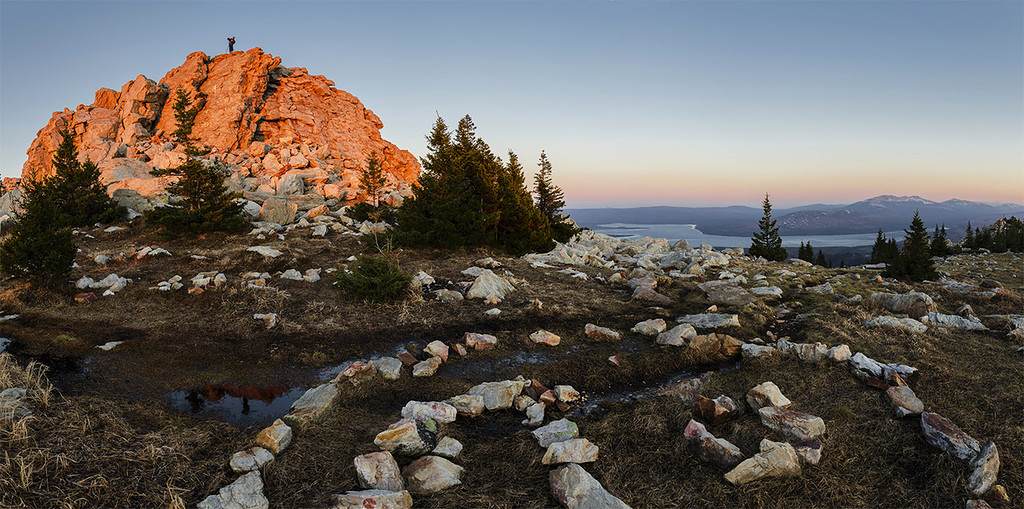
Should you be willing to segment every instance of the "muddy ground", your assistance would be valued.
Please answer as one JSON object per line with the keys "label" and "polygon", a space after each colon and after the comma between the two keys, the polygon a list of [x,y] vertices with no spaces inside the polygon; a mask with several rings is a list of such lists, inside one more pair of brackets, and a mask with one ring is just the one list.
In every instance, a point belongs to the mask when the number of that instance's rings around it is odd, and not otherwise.
{"label": "muddy ground", "polygon": [[[500,346],[445,363],[434,377],[380,381],[345,389],[339,402],[317,422],[297,432],[293,446],[265,470],[266,492],[272,507],[324,507],[333,493],[357,488],[351,458],[374,450],[373,436],[397,419],[407,400],[443,400],[479,383],[522,375],[548,384],[572,384],[588,402],[567,412],[587,438],[601,447],[600,460],[586,468],[610,491],[634,507],[754,506],[758,507],[963,507],[967,496],[963,463],[926,444],[915,419],[895,420],[884,393],[864,386],[839,366],[802,364],[793,359],[764,362],[696,357],[685,349],[655,346],[650,338],[627,332],[637,321],[703,312],[711,304],[693,281],[663,279],[658,286],[674,303],[660,309],[632,301],[627,287],[603,282],[613,272],[586,266],[586,280],[484,251],[397,250],[402,269],[413,273],[422,270],[453,287],[473,279],[460,273],[477,259],[493,255],[520,282],[494,318],[483,313],[493,307],[475,299],[447,305],[416,292],[397,304],[379,305],[354,300],[333,289],[331,275],[316,283],[278,279],[283,270],[341,267],[351,255],[376,251],[364,238],[332,232],[324,239],[310,237],[308,228],[288,232],[285,240],[257,240],[244,234],[167,242],[139,225],[109,234],[94,228],[75,236],[81,251],[73,277],[102,278],[113,272],[133,282],[116,295],[82,305],[68,295],[31,293],[17,280],[2,281],[0,307],[19,318],[0,324],[0,336],[14,339],[9,349],[21,365],[35,359],[49,365],[57,396],[40,410],[24,435],[5,434],[0,442],[12,458],[0,467],[1,505],[33,507],[154,507],[195,504],[231,480],[226,458],[248,445],[259,430],[304,389],[321,383],[347,361],[397,354],[407,343],[456,342],[466,331],[497,335]],[[787,293],[781,298],[741,307],[719,305],[719,311],[739,313],[742,326],[719,330],[744,340],[788,335],[798,342],[843,343],[878,360],[913,365],[922,373],[911,385],[930,410],[946,416],[980,441],[996,441],[1002,462],[1000,480],[1015,505],[1024,501],[1024,366],[1004,322],[986,320],[992,331],[968,332],[932,328],[924,335],[863,328],[860,322],[881,312],[864,304],[848,305],[800,290],[845,272],[836,292],[845,295],[920,289],[939,297],[940,311],[951,313],[966,302],[980,315],[1022,313],[1024,273],[1020,257],[999,255],[942,266],[952,277],[977,283],[986,278],[999,280],[1007,292],[990,299],[952,293],[935,285],[874,282],[874,272],[790,267],[799,276],[782,280],[772,275],[779,267],[736,261],[729,270],[766,274]],[[770,379],[803,411],[824,417],[828,431],[820,466],[806,468],[800,478],[763,481],[737,488],[724,481],[721,470],[698,462],[680,437],[692,410],[674,398],[649,396],[650,389],[704,371],[714,371],[705,396],[726,394],[740,402],[748,388]],[[462,485],[436,495],[416,497],[417,507],[554,507],[540,450],[517,412],[507,411],[456,422],[445,431],[466,445],[459,463],[467,469]],[[752,455],[762,437],[778,439],[749,412],[739,419],[708,430]],[[202,270],[224,272],[229,285],[198,294],[150,289],[177,274],[188,280]],[[593,342],[582,335],[587,322],[624,332],[621,343]],[[269,272],[271,289],[242,289],[241,272]],[[559,347],[533,345],[526,336],[542,328],[562,336]],[[135,259],[130,253],[148,245],[167,249],[173,255]],[[270,245],[284,254],[272,260],[244,250],[251,245]],[[281,322],[269,331],[253,313],[278,313]],[[777,320],[773,308],[782,301],[794,312]],[[103,267],[92,261],[100,253],[114,259]],[[108,352],[95,347],[111,341],[124,341]],[[621,366],[613,366],[605,359],[620,354]],[[35,469],[25,478],[26,461]]]}

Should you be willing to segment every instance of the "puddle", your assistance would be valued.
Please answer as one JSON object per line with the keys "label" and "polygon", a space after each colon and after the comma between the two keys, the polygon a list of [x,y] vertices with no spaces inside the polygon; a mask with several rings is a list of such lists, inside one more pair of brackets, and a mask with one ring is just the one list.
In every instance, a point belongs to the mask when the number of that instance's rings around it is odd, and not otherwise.
{"label": "puddle", "polygon": [[250,385],[240,387],[230,384],[206,385],[198,389],[174,391],[168,394],[171,401],[171,406],[174,410],[197,415],[210,415],[241,426],[256,424],[268,424],[284,415],[290,410],[291,404],[306,391],[302,388],[292,388],[287,386],[261,387]]}

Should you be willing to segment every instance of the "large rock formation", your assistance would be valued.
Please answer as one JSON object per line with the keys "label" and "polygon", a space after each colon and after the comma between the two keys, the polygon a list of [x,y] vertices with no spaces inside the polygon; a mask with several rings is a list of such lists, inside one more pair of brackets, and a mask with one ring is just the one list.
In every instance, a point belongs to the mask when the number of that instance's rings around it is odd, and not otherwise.
{"label": "large rock formation", "polygon": [[173,105],[176,89],[188,90],[199,110],[192,135],[210,150],[208,158],[222,162],[231,174],[228,185],[258,203],[277,196],[307,209],[331,199],[351,201],[359,196],[358,176],[371,152],[377,152],[387,177],[387,201],[400,201],[418,177],[420,166],[414,155],[381,138],[382,121],[353,95],[335,88],[333,82],[322,76],[309,74],[305,68],[285,68],[279,59],[257,48],[211,57],[199,51],[189,55],[183,65],[169,71],[158,83],[141,75],[121,87],[120,91],[103,88],[96,92],[93,104],[55,112],[28,149],[22,175],[52,175],[51,157],[60,142],[59,130],[66,127],[74,133],[81,160],[88,158],[100,165],[102,181],[113,191],[127,188],[156,201],[166,199],[164,190],[170,179],[152,177],[149,170],[176,166],[185,160],[184,149],[171,139],[175,124]]}

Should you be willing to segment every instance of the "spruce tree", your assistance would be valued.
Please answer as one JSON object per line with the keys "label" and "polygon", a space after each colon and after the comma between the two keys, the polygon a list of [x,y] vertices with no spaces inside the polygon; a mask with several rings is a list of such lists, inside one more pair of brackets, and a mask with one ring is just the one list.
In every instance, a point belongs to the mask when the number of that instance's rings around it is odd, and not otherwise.
{"label": "spruce tree", "polygon": [[938,276],[931,259],[930,243],[927,231],[918,213],[916,211],[909,230],[905,230],[905,236],[903,248],[898,255],[894,263],[887,267],[885,274],[892,277],[903,278],[918,281],[937,278]]}
{"label": "spruce tree", "polygon": [[881,228],[880,228],[873,246],[869,262],[873,264],[885,262],[886,254],[888,247],[887,240]]}
{"label": "spruce tree", "polygon": [[814,250],[809,241],[805,244],[802,240],[800,247],[798,250],[798,258],[805,261],[814,263]]}
{"label": "spruce tree", "polygon": [[941,228],[936,224],[934,232],[931,242],[931,247],[930,249],[932,256],[945,256],[950,254],[950,248],[947,244],[947,234],[944,223]]}
{"label": "spruce tree", "polygon": [[771,218],[771,204],[767,192],[763,204],[763,216],[758,224],[759,228],[759,232],[754,232],[752,239],[752,244],[748,254],[754,257],[762,257],[770,261],[778,261],[785,260],[788,255],[786,249],[782,247],[782,240],[779,234],[779,228],[776,221]]}
{"label": "spruce tree", "polygon": [[74,243],[70,227],[66,225],[67,217],[62,211],[52,187],[51,179],[39,180],[29,177],[22,182],[22,211],[14,214],[15,224],[10,233],[0,244],[0,272],[10,276],[27,276],[33,286],[54,288],[66,283],[69,277],[77,250]]}
{"label": "spruce tree", "polygon": [[964,249],[975,249],[975,238],[974,233],[972,229],[970,221],[967,222],[965,237],[962,239],[961,244]]}
{"label": "spruce tree", "polygon": [[814,263],[815,265],[824,266],[822,267],[828,266],[828,261],[827,263],[826,259],[821,250],[818,250],[816,259]]}
{"label": "spruce tree", "polygon": [[566,242],[579,231],[571,223],[565,222],[562,213],[565,206],[564,193],[552,180],[552,166],[544,151],[542,151],[538,165],[541,169],[535,174],[534,183],[534,192],[536,196],[537,207],[545,217],[551,229],[554,239],[560,242]]}
{"label": "spruce tree", "polygon": [[366,166],[361,173],[360,178],[360,185],[362,188],[366,199],[376,210],[379,206],[380,193],[386,183],[386,176],[382,169],[381,163],[374,150],[367,159]]}
{"label": "spruce tree", "polygon": [[84,163],[78,162],[78,151],[74,143],[73,135],[63,128],[59,132],[62,140],[52,160],[54,174],[47,182],[46,189],[51,192],[56,203],[63,223],[70,226],[90,226],[96,223],[107,223],[115,221],[124,216],[127,210],[113,201],[107,193],[106,187],[99,181],[100,171],[92,161],[88,160]]}
{"label": "spruce tree", "polygon": [[175,140],[184,145],[187,161],[175,168],[155,170],[151,173],[160,176],[166,175],[180,177],[176,182],[167,186],[167,191],[180,199],[175,203],[149,211],[147,220],[164,227],[166,235],[177,236],[213,232],[236,232],[245,228],[247,222],[242,215],[242,204],[236,201],[240,194],[230,192],[224,182],[224,176],[220,167],[198,158],[204,152],[196,147],[191,137],[196,111],[192,106],[187,92],[178,89],[174,105],[177,127],[174,133]]}
{"label": "spruce tree", "polygon": [[509,159],[499,176],[499,186],[502,192],[500,217],[497,225],[498,237],[509,250],[516,253],[524,253],[530,251],[546,251],[552,248],[552,229],[543,213],[534,205],[530,192],[526,189],[524,172],[516,154],[509,150],[508,155]]}

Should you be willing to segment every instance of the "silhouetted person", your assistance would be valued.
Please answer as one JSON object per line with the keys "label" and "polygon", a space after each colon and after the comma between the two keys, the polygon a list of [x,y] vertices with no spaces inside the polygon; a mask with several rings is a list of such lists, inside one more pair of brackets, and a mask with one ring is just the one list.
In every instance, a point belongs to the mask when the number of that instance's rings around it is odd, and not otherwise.
{"label": "silhouetted person", "polygon": [[229,54],[233,52],[233,47],[235,42],[235,38],[233,37],[229,37],[228,39],[227,37],[228,43]]}

